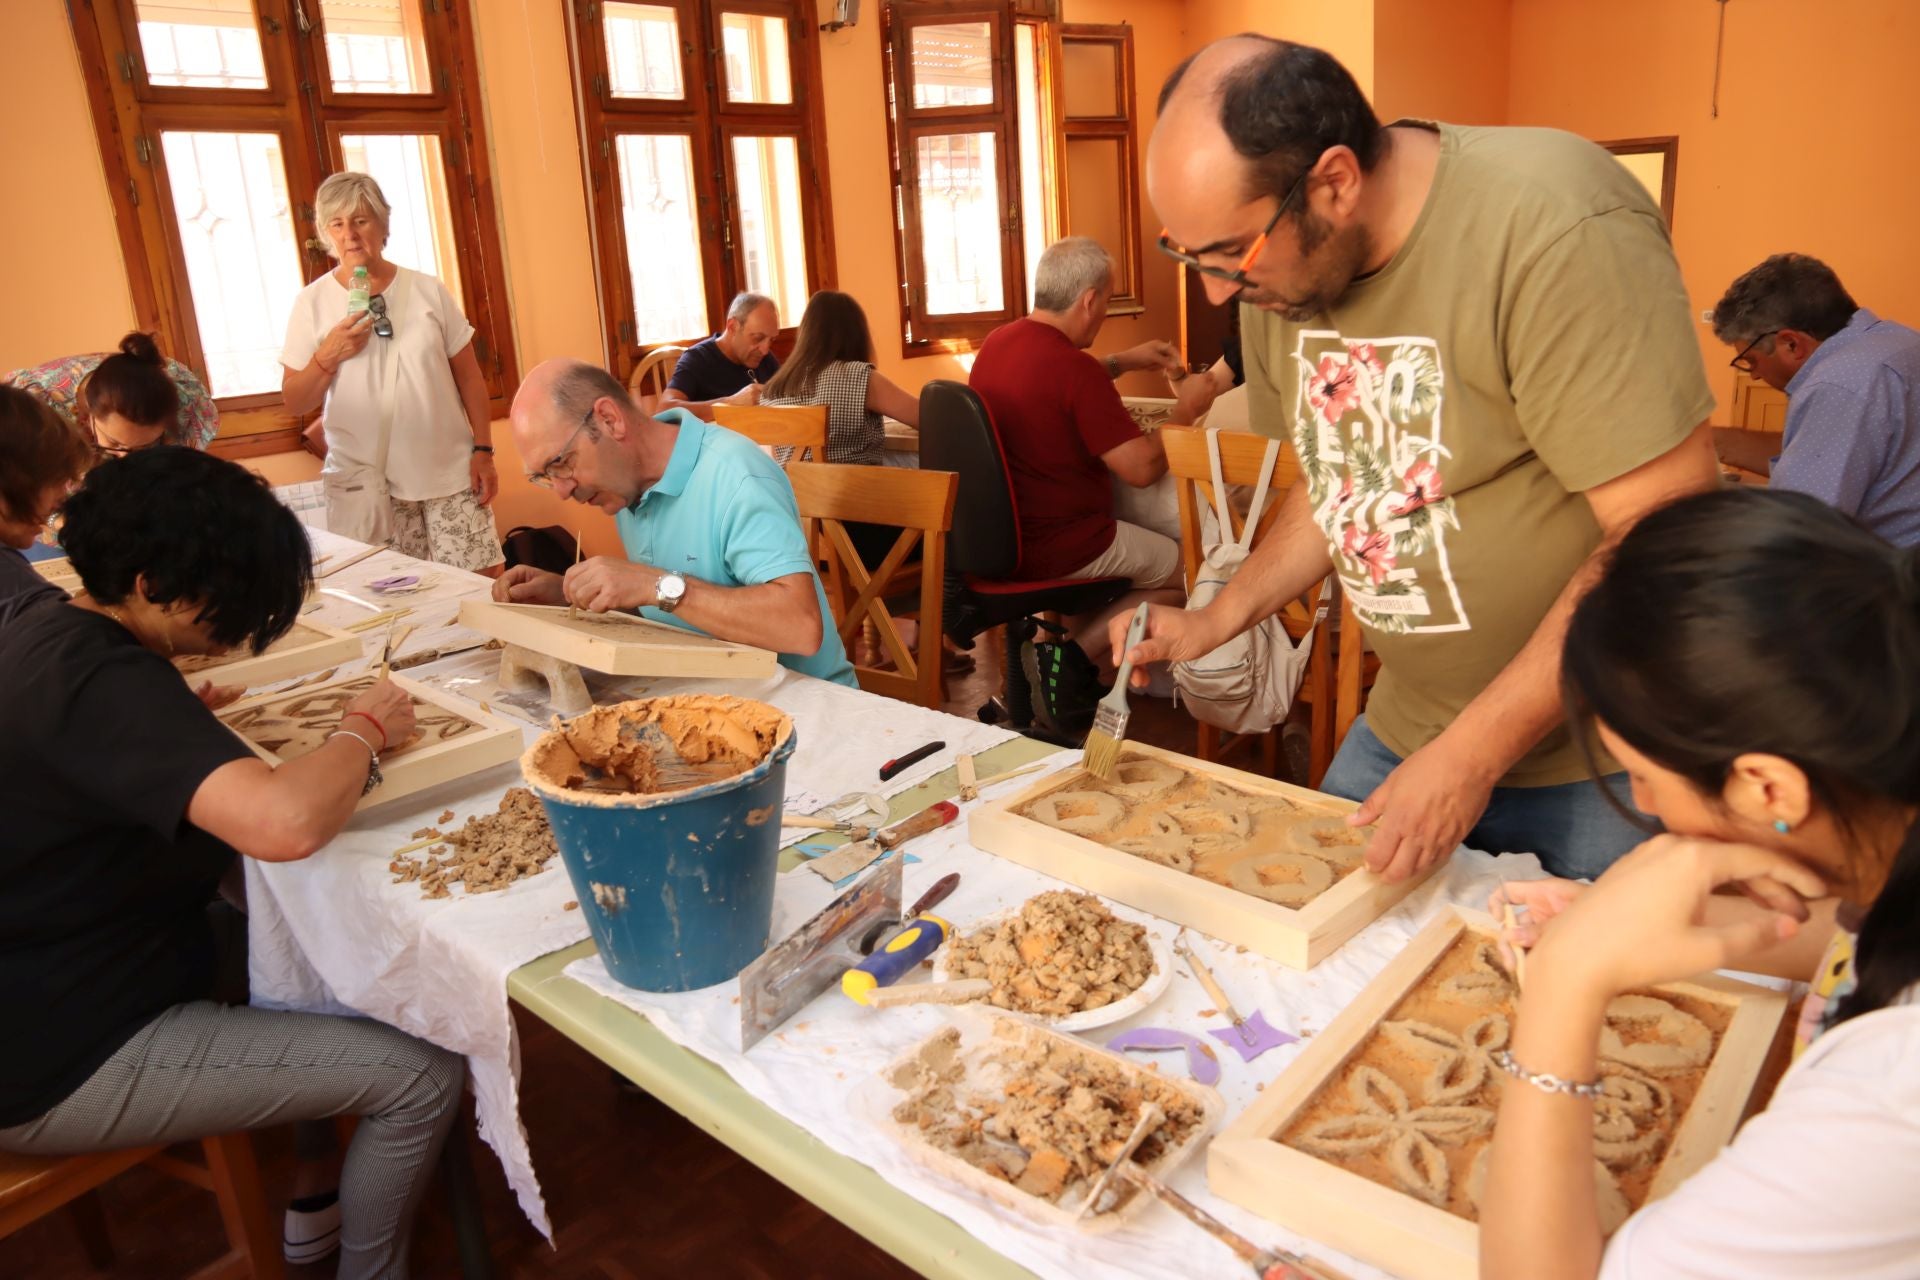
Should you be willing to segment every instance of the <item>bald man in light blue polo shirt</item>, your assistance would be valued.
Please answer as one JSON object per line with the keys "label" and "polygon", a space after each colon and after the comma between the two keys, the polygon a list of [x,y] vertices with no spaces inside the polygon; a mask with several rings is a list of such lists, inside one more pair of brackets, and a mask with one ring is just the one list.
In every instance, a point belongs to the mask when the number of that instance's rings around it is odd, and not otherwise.
{"label": "bald man in light blue polo shirt", "polygon": [[614,515],[627,558],[597,557],[583,561],[563,575],[520,565],[506,571],[493,589],[495,599],[527,603],[570,603],[592,611],[631,609],[655,621],[776,652],[782,664],[810,676],[858,687],[800,528],[796,502],[784,472],[751,441],[675,408],[650,419],[635,406],[623,385],[603,370],[580,361],[551,360],[533,368],[519,390],[510,413],[515,442],[533,481],[551,486],[563,498],[593,505]]}

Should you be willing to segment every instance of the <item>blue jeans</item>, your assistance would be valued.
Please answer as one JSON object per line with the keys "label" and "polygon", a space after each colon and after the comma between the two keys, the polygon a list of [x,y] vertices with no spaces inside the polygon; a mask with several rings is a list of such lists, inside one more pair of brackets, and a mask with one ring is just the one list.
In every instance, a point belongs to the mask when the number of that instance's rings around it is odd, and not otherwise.
{"label": "blue jeans", "polygon": [[[1649,830],[1635,825],[1600,790],[1608,789],[1634,814],[1626,774],[1617,772],[1599,780],[1535,787],[1494,787],[1484,813],[1462,842],[1468,847],[1494,853],[1536,853],[1547,872],[1565,878],[1592,879],[1651,835]],[[1402,762],[1367,726],[1364,715],[1355,720],[1320,786],[1326,793],[1362,801]]]}

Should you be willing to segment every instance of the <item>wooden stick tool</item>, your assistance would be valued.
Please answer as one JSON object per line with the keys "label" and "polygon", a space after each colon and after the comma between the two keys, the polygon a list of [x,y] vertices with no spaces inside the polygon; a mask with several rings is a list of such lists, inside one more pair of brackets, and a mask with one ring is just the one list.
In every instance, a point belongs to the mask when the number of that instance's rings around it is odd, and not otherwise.
{"label": "wooden stick tool", "polygon": [[1262,1249],[1137,1165],[1129,1162],[1117,1168],[1118,1176],[1157,1198],[1220,1241],[1250,1265],[1260,1280],[1346,1280],[1340,1274],[1308,1259],[1284,1251]]}
{"label": "wooden stick tool", "polygon": [[1164,1121],[1166,1115],[1156,1103],[1148,1102],[1143,1105],[1139,1119],[1122,1148],[1090,1190],[1074,1214],[1074,1221],[1079,1222],[1096,1206],[1117,1173],[1132,1160],[1134,1154],[1150,1133]]}
{"label": "wooden stick tool", "polygon": [[[583,546],[579,531],[575,531],[576,545],[576,553],[573,567],[577,568],[581,561]],[[567,611],[567,616],[570,620],[578,618],[578,608],[570,602]]]}
{"label": "wooden stick tool", "polygon": [[1247,1027],[1244,1017],[1236,1010],[1213,974],[1186,942],[1184,932],[1176,935],[1174,948],[1189,964],[1208,995],[1230,1019],[1244,1043],[1251,1047],[1255,1044],[1255,1038]]}
{"label": "wooden stick tool", "polygon": [[1508,937],[1508,943],[1514,958],[1514,978],[1516,993],[1524,988],[1525,978],[1526,951],[1511,936],[1518,926],[1520,915],[1528,909],[1524,906],[1508,902],[1503,905],[1502,922]]}

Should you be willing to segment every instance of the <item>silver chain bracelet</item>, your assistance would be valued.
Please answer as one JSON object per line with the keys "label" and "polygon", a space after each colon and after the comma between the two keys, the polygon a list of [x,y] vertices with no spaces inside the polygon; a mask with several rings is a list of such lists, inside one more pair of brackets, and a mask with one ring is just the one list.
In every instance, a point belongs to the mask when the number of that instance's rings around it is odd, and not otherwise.
{"label": "silver chain bracelet", "polygon": [[1566,1080],[1550,1073],[1533,1073],[1517,1062],[1507,1050],[1501,1048],[1490,1055],[1491,1061],[1510,1076],[1547,1093],[1569,1095],[1591,1100],[1601,1097],[1605,1088],[1600,1081],[1581,1082]]}

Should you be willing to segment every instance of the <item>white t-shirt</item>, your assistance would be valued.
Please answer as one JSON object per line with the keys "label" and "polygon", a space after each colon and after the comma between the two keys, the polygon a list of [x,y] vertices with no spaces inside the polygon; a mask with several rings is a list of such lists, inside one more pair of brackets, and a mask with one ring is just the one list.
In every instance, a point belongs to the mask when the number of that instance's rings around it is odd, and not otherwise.
{"label": "white t-shirt", "polygon": [[1920,1271],[1920,987],[1907,991],[1904,1002],[1845,1022],[1816,1039],[1783,1079],[1768,1108],[1748,1121],[1731,1145],[1672,1193],[1637,1212],[1607,1244],[1600,1280],[1915,1280]]}
{"label": "white t-shirt", "polygon": [[[328,450],[325,471],[334,472],[365,467],[379,469],[382,399],[389,381],[388,361],[399,361],[384,472],[392,498],[409,501],[445,497],[469,488],[472,436],[449,360],[470,344],[476,331],[438,279],[401,266],[387,292],[390,309],[397,294],[399,311],[391,313],[393,338],[371,337],[363,351],[340,365],[327,392],[323,413]],[[290,369],[306,369],[324,336],[347,315],[347,290],[330,271],[304,288],[294,302],[281,362]]]}

